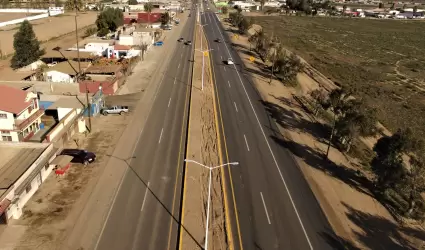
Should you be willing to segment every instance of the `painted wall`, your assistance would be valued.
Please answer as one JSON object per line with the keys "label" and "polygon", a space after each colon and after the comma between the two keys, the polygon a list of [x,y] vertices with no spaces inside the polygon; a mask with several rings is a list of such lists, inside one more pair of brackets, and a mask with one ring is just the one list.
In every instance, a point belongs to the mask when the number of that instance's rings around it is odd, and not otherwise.
{"label": "painted wall", "polygon": [[55,71],[47,71],[49,72],[45,72],[45,77],[47,82],[57,82],[68,83],[72,83],[74,82],[73,78],[69,75],[61,72]]}
{"label": "painted wall", "polygon": [[57,110],[59,122],[61,120],[69,113],[74,109],[71,108],[58,108]]}
{"label": "painted wall", "polygon": [[12,130],[14,129],[13,124],[14,126],[14,119],[13,114],[8,112],[2,111],[0,111],[0,114],[4,114],[8,117],[6,118],[1,118],[0,116],[0,130]]}
{"label": "painted wall", "polygon": [[26,20],[31,21],[31,20],[35,20],[39,19],[46,18],[50,15],[46,13],[42,14],[33,16],[26,17],[24,18],[16,19],[0,23],[0,27],[3,27],[8,25],[17,24],[22,22]]}

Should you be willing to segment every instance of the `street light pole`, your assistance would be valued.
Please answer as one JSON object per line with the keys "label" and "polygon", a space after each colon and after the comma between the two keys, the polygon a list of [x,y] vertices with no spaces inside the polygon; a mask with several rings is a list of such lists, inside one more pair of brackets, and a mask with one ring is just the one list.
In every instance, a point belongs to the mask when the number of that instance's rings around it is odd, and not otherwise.
{"label": "street light pole", "polygon": [[204,74],[205,58],[205,54],[210,51],[214,49],[205,50],[201,50],[195,49],[195,51],[201,52],[203,54],[202,57],[203,61],[202,59],[202,74],[201,79],[202,85],[201,89],[203,92],[204,86]]}
{"label": "street light pole", "polygon": [[[75,31],[76,41],[77,51],[78,63],[78,67],[79,71],[78,72],[77,83],[81,76],[81,68],[80,57],[79,48],[78,29],[77,19],[78,13],[78,9],[77,0],[74,0],[75,14]],[[89,99],[89,92],[87,82],[85,83],[86,93],[86,98],[88,114],[89,130],[90,133],[92,129],[91,120],[91,107]]]}
{"label": "street light pole", "polygon": [[214,169],[226,166],[235,165],[239,165],[239,162],[233,162],[227,163],[220,165],[212,167],[207,166],[196,161],[188,159],[183,160],[187,163],[194,163],[201,166],[206,168],[209,169],[208,193],[207,210],[206,222],[205,237],[205,245],[204,250],[208,250],[208,238],[209,220],[210,210],[211,196],[212,176],[212,170],[214,170]]}

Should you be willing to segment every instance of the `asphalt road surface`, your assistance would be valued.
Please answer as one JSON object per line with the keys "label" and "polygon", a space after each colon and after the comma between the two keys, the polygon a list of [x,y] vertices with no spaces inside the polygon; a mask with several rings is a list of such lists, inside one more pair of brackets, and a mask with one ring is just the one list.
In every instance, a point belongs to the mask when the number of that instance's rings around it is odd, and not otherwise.
{"label": "asphalt road surface", "polygon": [[160,85],[155,95],[153,105],[137,145],[132,159],[125,159],[134,171],[127,171],[126,175],[119,190],[108,218],[96,246],[97,250],[112,249],[141,249],[145,250],[152,249],[176,249],[180,200],[181,174],[183,166],[187,121],[188,100],[190,87],[193,55],[193,47],[176,42],[180,36],[188,40],[193,40],[195,21],[195,16],[192,12],[192,17],[178,27],[173,28],[173,33],[166,38],[165,43],[178,43],[174,50],[167,48],[155,48],[159,49],[169,49],[170,62],[156,83]]}
{"label": "asphalt road surface", "polygon": [[[214,11],[214,7],[210,5],[210,10],[206,9],[201,15],[201,19],[208,42],[213,66],[213,74],[217,89],[217,101],[219,105],[219,114],[223,123],[221,134],[224,142],[225,161],[240,161],[240,166],[229,168],[226,172],[226,186],[230,194],[227,198],[233,206],[229,208],[231,215],[233,237],[236,249],[260,249],[264,250],[279,249],[330,249],[341,248],[329,240],[334,234],[322,210],[292,156],[282,144],[275,122],[269,117],[249,76],[243,73],[242,62],[236,51],[232,47],[231,40],[224,31]],[[233,58],[235,65],[228,65],[224,62],[229,58]],[[218,38],[222,39],[221,43],[214,42]]]}

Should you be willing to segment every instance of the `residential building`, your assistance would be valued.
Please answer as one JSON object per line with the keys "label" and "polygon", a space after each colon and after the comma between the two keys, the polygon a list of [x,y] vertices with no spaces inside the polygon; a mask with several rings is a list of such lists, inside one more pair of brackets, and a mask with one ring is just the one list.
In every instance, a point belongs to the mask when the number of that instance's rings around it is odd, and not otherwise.
{"label": "residential building", "polygon": [[24,207],[27,202],[40,186],[46,179],[54,167],[51,163],[56,155],[57,149],[53,147],[53,144],[43,143],[24,143],[0,142],[0,150],[2,157],[0,164],[0,224],[6,224],[12,219],[18,219],[22,216]]}
{"label": "residential building", "polygon": [[4,85],[0,85],[0,129],[1,133],[0,141],[11,141],[18,142],[27,141],[40,129],[41,117],[44,113],[44,111],[39,109],[39,105],[36,94]]}
{"label": "residential building", "polygon": [[81,73],[83,73],[85,69],[89,66],[90,66],[90,62],[80,62],[80,65],[78,62],[74,61],[65,61],[56,64],[48,69],[44,74],[45,79],[47,82],[66,83],[74,83],[75,81],[75,77],[78,73],[81,66]]}

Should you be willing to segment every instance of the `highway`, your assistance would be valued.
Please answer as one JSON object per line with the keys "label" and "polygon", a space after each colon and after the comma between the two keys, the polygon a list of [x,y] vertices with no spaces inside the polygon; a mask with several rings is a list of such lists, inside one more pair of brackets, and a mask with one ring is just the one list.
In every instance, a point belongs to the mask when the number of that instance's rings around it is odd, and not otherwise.
{"label": "highway", "polygon": [[[126,159],[131,168],[127,171],[96,245],[97,250],[114,249],[176,249],[181,191],[183,162],[185,153],[189,98],[193,56],[193,47],[176,42],[180,36],[187,40],[193,40],[195,20],[195,16],[193,12],[191,17],[167,34],[164,47],[155,49],[168,49],[170,59],[168,64],[164,65],[161,74],[156,76],[155,84],[159,84],[158,90],[155,94],[152,108],[149,112],[147,121],[142,131],[132,159]],[[176,43],[169,46],[165,43]]]}
{"label": "highway", "polygon": [[[216,85],[216,91],[219,120],[222,124],[220,130],[222,139],[223,157],[225,162],[240,161],[239,167],[228,168],[225,172],[225,184],[229,194],[227,198],[229,206],[232,233],[236,249],[261,249],[265,250],[278,249],[334,249],[336,246],[326,240],[334,235],[329,223],[297,164],[288,150],[281,145],[279,131],[275,123],[268,115],[261,102],[261,98],[252,83],[251,77],[243,73],[243,64],[237,53],[232,47],[231,40],[223,29],[214,11],[214,7],[210,5],[211,10],[204,9],[201,19],[211,52],[210,56],[213,66],[213,79]],[[227,65],[223,62],[232,57],[236,65]],[[214,42],[218,38],[222,39],[222,43]]]}

